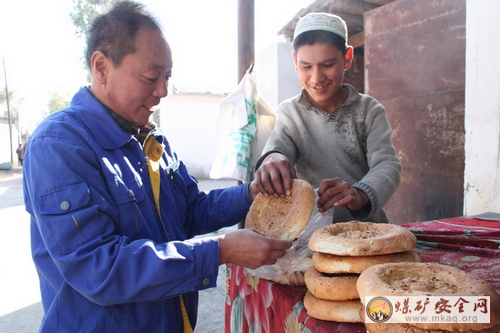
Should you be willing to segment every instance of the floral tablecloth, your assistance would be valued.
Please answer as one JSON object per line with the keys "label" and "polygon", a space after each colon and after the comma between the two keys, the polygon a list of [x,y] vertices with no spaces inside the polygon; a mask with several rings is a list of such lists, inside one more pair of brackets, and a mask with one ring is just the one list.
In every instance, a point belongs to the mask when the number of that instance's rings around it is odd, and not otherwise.
{"label": "floral tablecloth", "polygon": [[[253,276],[245,269],[240,266],[229,264],[226,271],[225,333],[304,333],[321,332],[366,333],[365,324],[338,323],[319,320],[308,316],[303,305],[303,298],[307,290],[303,287],[286,286]],[[488,282],[500,293],[500,220],[479,218],[451,218],[438,220],[405,224],[417,237],[418,241],[416,252],[423,262],[436,262],[454,266],[474,274]]]}

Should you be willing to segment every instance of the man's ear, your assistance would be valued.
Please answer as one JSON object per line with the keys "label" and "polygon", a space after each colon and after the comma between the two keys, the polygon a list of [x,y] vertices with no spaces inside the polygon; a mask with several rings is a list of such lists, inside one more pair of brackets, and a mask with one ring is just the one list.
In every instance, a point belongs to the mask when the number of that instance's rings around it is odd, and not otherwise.
{"label": "man's ear", "polygon": [[91,70],[92,76],[95,81],[100,84],[106,84],[106,78],[108,67],[110,66],[110,62],[109,58],[100,51],[96,51],[92,54],[91,61]]}
{"label": "man's ear", "polygon": [[344,70],[349,70],[352,65],[352,63],[354,55],[354,51],[352,46],[348,46],[347,50],[346,48],[345,59]]}

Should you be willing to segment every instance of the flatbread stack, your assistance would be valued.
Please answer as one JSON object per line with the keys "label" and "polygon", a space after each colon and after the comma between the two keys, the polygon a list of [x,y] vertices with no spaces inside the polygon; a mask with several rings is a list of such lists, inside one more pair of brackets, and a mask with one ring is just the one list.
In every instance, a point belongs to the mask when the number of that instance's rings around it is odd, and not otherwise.
{"label": "flatbread stack", "polygon": [[322,320],[339,322],[358,323],[364,322],[359,314],[363,307],[357,288],[357,282],[360,275],[365,269],[378,264],[396,262],[420,262],[419,257],[413,251],[416,245],[416,237],[407,229],[398,225],[367,222],[352,221],[350,222],[332,224],[317,230],[313,234],[309,242],[309,247],[314,253],[312,257],[313,265],[305,273],[305,282],[308,290],[304,299],[304,305],[309,316]]}
{"label": "flatbread stack", "polygon": [[[266,236],[291,241],[296,240],[307,225],[314,209],[315,199],[314,189],[307,181],[299,179],[293,179],[292,184],[291,195],[284,198],[271,196],[266,197],[260,193],[256,196],[250,208],[245,221],[245,228],[253,228],[260,233]],[[305,270],[312,265],[312,258],[308,257],[287,256],[279,260],[281,267],[293,267],[293,268],[271,278],[275,282],[290,285],[305,285],[304,276]]]}

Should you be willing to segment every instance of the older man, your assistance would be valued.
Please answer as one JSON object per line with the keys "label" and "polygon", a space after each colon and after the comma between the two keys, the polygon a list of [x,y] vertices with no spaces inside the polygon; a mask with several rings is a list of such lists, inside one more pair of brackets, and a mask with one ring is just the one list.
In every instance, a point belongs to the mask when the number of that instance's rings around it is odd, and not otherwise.
{"label": "older man", "polygon": [[172,72],[171,50],[154,18],[139,4],[132,2],[120,2],[109,12],[97,18],[92,25],[87,45],[87,61],[92,73],[92,84],[76,93],[69,107],[52,115],[39,125],[31,137],[25,157],[24,184],[26,209],[31,214],[33,259],[39,274],[43,305],[45,313],[40,332],[192,332],[197,316],[198,290],[215,286],[219,263],[234,263],[251,268],[273,263],[284,254],[290,243],[264,237],[252,230],[238,230],[220,237],[191,239],[194,235],[210,232],[242,220],[258,190],[254,183],[222,190],[213,190],[208,195],[198,190],[196,180],[191,177],[163,134],[150,120],[154,108],[167,93],[167,84]]}

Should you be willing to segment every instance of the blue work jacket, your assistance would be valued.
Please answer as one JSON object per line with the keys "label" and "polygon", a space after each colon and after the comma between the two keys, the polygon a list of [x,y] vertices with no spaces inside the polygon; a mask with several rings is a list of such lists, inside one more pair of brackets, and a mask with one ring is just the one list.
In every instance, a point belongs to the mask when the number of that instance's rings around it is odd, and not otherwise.
{"label": "blue work jacket", "polygon": [[[43,306],[45,314],[39,332],[182,332],[182,315],[178,296],[182,295],[192,327],[197,317],[198,290],[215,287],[219,263],[219,245],[216,238],[192,238],[236,223],[244,219],[251,202],[247,184],[223,190],[213,190],[206,194],[198,189],[197,184],[159,129],[152,130],[153,144],[146,159],[142,145],[132,136],[121,129],[101,103],[83,87],[74,97],[70,106],[47,117],[36,129],[29,141],[25,157],[23,182],[26,208],[31,216],[31,236],[33,260],[39,275]],[[155,156],[160,180],[159,197],[160,215],[157,211],[146,160]]]}

